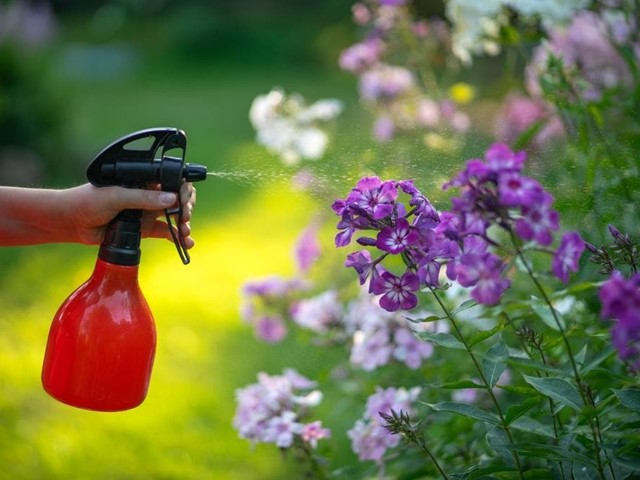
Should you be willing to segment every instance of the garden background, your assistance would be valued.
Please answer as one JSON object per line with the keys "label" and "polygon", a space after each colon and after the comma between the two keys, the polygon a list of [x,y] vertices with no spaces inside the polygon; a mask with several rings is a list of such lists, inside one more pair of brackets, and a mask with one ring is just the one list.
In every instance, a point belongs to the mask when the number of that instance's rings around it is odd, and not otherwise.
{"label": "garden background", "polygon": [[[239,183],[211,178],[199,186],[197,210],[192,224],[197,244],[190,265],[184,268],[170,242],[144,240],[140,283],[157,321],[158,348],[149,395],[142,407],[124,413],[102,414],[69,408],[50,399],[40,386],[40,369],[49,326],[57,307],[92,271],[97,248],[72,244],[0,250],[0,444],[0,479],[160,479],[286,478],[285,462],[260,446],[255,450],[232,429],[235,389],[253,380],[258,369],[281,370],[283,364],[295,364],[310,374],[322,364],[324,352],[301,352],[291,344],[274,347],[256,343],[250,329],[239,320],[240,286],[249,277],[292,269],[291,245],[305,223],[309,199],[288,189],[277,177]],[[4,37],[0,39],[0,148],[2,155],[0,184],[65,188],[83,181],[85,168],[98,151],[118,137],[143,128],[173,126],[186,130],[188,138],[187,162],[206,164],[210,170],[286,171],[277,160],[255,144],[248,113],[253,98],[277,85],[314,97],[337,96],[355,101],[357,95],[351,78],[334,67],[338,51],[351,37],[348,7],[339,2],[153,2],[60,2],[54,2],[54,33],[42,43]],[[0,24],[7,19],[8,3],[0,2]],[[23,28],[46,28],[31,17]]]}
{"label": "garden background", "polygon": [[[149,395],[141,406],[128,412],[104,414],[73,409],[51,400],[40,387],[40,369],[49,326],[58,306],[92,271],[97,248],[75,244],[0,249],[0,479],[175,479],[300,478],[293,459],[278,455],[272,445],[251,445],[232,428],[236,390],[255,381],[258,370],[276,374],[291,366],[309,378],[325,381],[345,350],[309,345],[303,331],[292,334],[276,345],[256,341],[252,329],[240,320],[241,288],[248,279],[275,274],[294,275],[293,244],[319,210],[329,216],[332,199],[345,196],[362,174],[373,171],[380,175],[413,174],[433,200],[444,197],[438,187],[469,158],[481,155],[494,134],[489,121],[503,95],[513,86],[503,70],[517,67],[507,55],[477,58],[472,69],[458,75],[484,99],[466,108],[476,129],[454,153],[402,139],[389,143],[372,142],[371,117],[359,100],[356,78],[338,67],[339,54],[359,37],[351,18],[351,2],[306,0],[178,1],[61,1],[30,3],[0,1],[0,185],[67,187],[83,182],[86,165],[106,145],[125,134],[145,128],[169,126],[184,129],[188,135],[187,160],[230,175],[210,178],[197,186],[198,198],[192,226],[196,243],[190,266],[183,267],[170,242],[144,240],[139,280],[157,322],[158,348]],[[345,104],[326,154],[316,168],[323,185],[321,196],[298,190],[291,181],[296,171],[258,145],[248,115],[253,99],[276,87],[299,93],[311,101],[332,96]],[[333,469],[359,463],[344,432],[361,416],[362,403],[346,397],[334,382],[313,414],[335,433],[326,441]],[[594,204],[575,165],[562,159],[532,167],[541,180],[553,189],[565,226],[579,225]],[[420,17],[444,13],[442,2],[425,0],[411,4]],[[601,211],[598,220],[615,220],[617,211],[613,203]],[[606,222],[591,231],[593,242],[606,238]],[[332,250],[334,232],[326,231],[322,241],[325,253]],[[395,165],[398,155],[412,165]]]}

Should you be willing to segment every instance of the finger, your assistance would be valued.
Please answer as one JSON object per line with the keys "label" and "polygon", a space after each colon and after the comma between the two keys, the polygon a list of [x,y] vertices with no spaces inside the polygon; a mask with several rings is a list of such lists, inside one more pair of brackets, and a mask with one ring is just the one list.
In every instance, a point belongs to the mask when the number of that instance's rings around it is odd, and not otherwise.
{"label": "finger", "polygon": [[109,187],[110,200],[112,208],[116,211],[127,209],[160,210],[171,207],[177,200],[177,193],[142,189],[131,189],[120,187]]}
{"label": "finger", "polygon": [[172,241],[172,237],[167,223],[159,220],[155,220],[145,227],[144,236],[151,238],[164,238]]}

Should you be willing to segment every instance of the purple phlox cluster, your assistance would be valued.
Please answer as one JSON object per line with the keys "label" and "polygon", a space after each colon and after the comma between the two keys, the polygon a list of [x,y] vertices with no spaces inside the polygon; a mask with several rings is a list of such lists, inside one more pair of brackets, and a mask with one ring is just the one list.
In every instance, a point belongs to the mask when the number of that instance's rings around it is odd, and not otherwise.
{"label": "purple phlox cluster", "polygon": [[[411,38],[410,42],[424,45],[423,52],[445,52],[450,41],[449,28],[445,22],[436,19],[427,21],[413,18],[409,9],[405,8],[406,0],[382,0],[368,3],[360,2],[353,5],[352,10],[354,23],[368,28],[364,39],[346,48],[339,57],[339,64],[342,69],[359,76],[359,94],[375,114],[373,134],[379,142],[389,141],[402,132],[425,131],[433,135],[450,135],[466,132],[470,126],[469,116],[460,110],[452,100],[441,95],[445,89],[433,88],[427,92],[417,79],[417,68],[407,68],[412,62],[404,53],[409,50],[406,38]],[[429,58],[424,57],[424,63],[429,62]]]}
{"label": "purple phlox cluster", "polygon": [[336,328],[342,325],[343,312],[342,305],[339,301],[336,290],[328,290],[314,297],[298,301],[293,304],[291,308],[291,316],[294,322],[303,328],[310,330],[317,333],[327,333],[331,328]]}
{"label": "purple phlox cluster", "polygon": [[258,383],[236,390],[237,407],[233,423],[240,436],[253,442],[273,443],[281,448],[291,447],[297,437],[315,448],[318,440],[330,437],[330,431],[322,427],[321,422],[317,421],[305,424],[302,420],[308,413],[309,408],[316,406],[322,401],[322,393],[318,390],[311,390],[316,384],[292,369],[287,369],[280,375],[270,376],[263,372],[258,374]]}
{"label": "purple phlox cluster", "polygon": [[243,287],[240,313],[244,321],[254,327],[254,332],[257,338],[269,342],[279,342],[287,335],[287,327],[283,316],[288,312],[288,307],[294,295],[309,289],[308,282],[298,279],[286,279],[275,275],[266,278],[247,282]]}
{"label": "purple phlox cluster", "polygon": [[[497,256],[488,251],[488,243],[480,236],[486,232],[488,221],[476,214],[471,207],[461,211],[447,212],[440,214],[411,181],[382,181],[375,176],[361,179],[345,200],[336,200],[333,206],[335,213],[341,216],[336,237],[336,246],[348,245],[357,231],[377,231],[376,238],[368,235],[357,239],[358,244],[377,248],[381,255],[375,259],[367,249],[348,254],[345,266],[355,268],[362,285],[369,281],[369,292],[380,296],[380,306],[388,311],[409,310],[417,306],[418,300],[416,293],[423,287],[439,287],[441,267],[446,264],[447,276],[472,290],[472,297],[483,304],[495,304],[510,283],[502,277],[504,266]],[[382,260],[389,255],[400,255],[406,266],[406,271],[398,276],[382,267]],[[523,160],[518,154],[504,159],[503,163],[515,170]],[[471,179],[472,173],[465,171],[450,183],[462,186]],[[484,171],[495,167],[501,152],[494,152],[489,156],[490,164],[481,164]],[[409,197],[409,203],[400,202],[400,193]],[[459,211],[463,205],[461,200],[457,205]],[[475,161],[470,167],[474,168],[480,161]],[[492,191],[494,198],[496,189],[494,184]],[[488,178],[490,173],[481,173]],[[533,187],[526,184],[523,189]],[[511,197],[518,198],[514,192]]]}
{"label": "purple phlox cluster", "polygon": [[382,465],[384,456],[387,450],[396,447],[401,441],[400,435],[395,435],[391,433],[384,427],[385,423],[379,413],[390,414],[392,409],[396,412],[405,412],[411,415],[414,411],[414,405],[420,393],[420,388],[416,387],[408,390],[404,388],[396,388],[392,387],[385,389],[376,386],[376,393],[368,398],[363,418],[357,420],[353,428],[347,432],[352,444],[352,449],[361,461],[370,460]]}
{"label": "purple phlox cluster", "polygon": [[[446,265],[446,277],[469,289],[471,297],[479,303],[489,306],[497,303],[511,282],[506,276],[507,264],[494,251],[495,241],[490,238],[489,228],[497,227],[514,233],[524,241],[544,247],[550,246],[559,227],[559,215],[552,207],[554,199],[536,180],[523,174],[526,152],[513,152],[506,144],[497,143],[490,146],[482,159],[469,160],[464,169],[442,187],[458,189],[458,196],[451,199],[452,211],[438,212],[412,181],[383,181],[377,177],[363,177],[345,199],[337,199],[331,207],[340,218],[335,243],[338,248],[349,245],[356,234],[362,232],[356,241],[367,249],[349,253],[344,265],[357,271],[361,286],[367,284],[369,292],[380,296],[380,306],[388,311],[411,310],[418,305],[417,293],[423,288],[439,288],[442,267]],[[554,256],[552,272],[566,284],[570,271],[576,271],[585,245],[577,232],[566,232]],[[392,272],[382,265],[387,256],[400,256],[406,268],[402,273]]]}
{"label": "purple phlox cluster", "polygon": [[[352,337],[350,360],[351,364],[366,371],[371,371],[387,364],[394,360],[403,363],[410,369],[418,369],[424,361],[433,355],[433,346],[430,342],[419,339],[414,333],[410,326],[410,322],[400,315],[383,310],[371,296],[364,294],[357,298],[348,305],[345,317],[345,329]],[[427,328],[437,328],[434,322],[429,324]]]}
{"label": "purple phlox cluster", "polygon": [[611,331],[612,342],[616,349],[621,360],[628,362],[635,372],[640,372],[640,274],[636,273],[626,278],[618,271],[614,271],[610,278],[599,288],[599,297],[602,305],[601,316],[605,318],[610,318],[614,320]]}
{"label": "purple phlox cluster", "polygon": [[527,68],[527,87],[532,96],[541,96],[540,77],[545,74],[550,55],[560,58],[565,68],[580,79],[574,82],[573,89],[585,100],[599,101],[605,91],[629,87],[633,80],[633,75],[618,49],[616,44],[622,41],[629,47],[636,60],[640,57],[640,44],[629,41],[630,26],[623,16],[603,16],[597,12],[583,10],[576,13],[567,27],[554,29],[550,34],[548,43],[537,47],[534,52],[532,62]]}
{"label": "purple phlox cluster", "polygon": [[303,274],[308,272],[321,255],[321,248],[318,236],[318,225],[313,223],[304,230],[298,238],[294,247],[294,255],[298,269]]}
{"label": "purple phlox cluster", "polygon": [[[443,188],[458,187],[461,195],[452,199],[453,212],[457,214],[457,223],[447,226],[449,235],[457,235],[464,238],[461,249],[463,253],[447,266],[447,274],[450,279],[456,279],[465,287],[469,283],[478,285],[473,297],[481,303],[489,304],[498,299],[501,292],[508,287],[508,282],[499,278],[502,267],[500,258],[488,251],[488,228],[493,225],[515,232],[522,240],[544,247],[550,246],[554,240],[554,234],[559,228],[559,215],[552,207],[554,199],[536,180],[522,173],[526,156],[524,152],[513,152],[506,144],[496,143],[489,147],[483,159],[474,159],[467,162],[466,168]],[[554,254],[552,269],[553,274],[566,283],[570,271],[577,271],[579,259],[585,247],[584,242],[577,232],[566,232],[561,239],[560,245]]]}

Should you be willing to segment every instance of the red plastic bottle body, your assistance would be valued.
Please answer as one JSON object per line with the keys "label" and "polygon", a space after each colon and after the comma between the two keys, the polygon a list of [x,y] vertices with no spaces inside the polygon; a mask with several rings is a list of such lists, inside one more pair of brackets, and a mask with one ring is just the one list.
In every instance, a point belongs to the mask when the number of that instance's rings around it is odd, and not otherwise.
{"label": "red plastic bottle body", "polygon": [[136,407],[145,399],[149,384],[156,348],[156,331],[152,314],[138,284],[138,266],[126,266],[109,263],[99,258],[91,277],[62,304],[53,320],[49,335],[43,364],[42,381],[44,389],[57,400],[76,407],[100,411],[120,411]]}

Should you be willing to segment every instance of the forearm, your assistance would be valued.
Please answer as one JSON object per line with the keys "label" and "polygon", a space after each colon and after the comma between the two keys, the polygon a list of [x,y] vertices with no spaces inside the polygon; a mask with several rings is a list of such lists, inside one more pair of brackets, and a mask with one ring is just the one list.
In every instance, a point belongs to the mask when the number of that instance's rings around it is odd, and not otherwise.
{"label": "forearm", "polygon": [[36,189],[13,187],[0,187],[0,245],[7,246],[32,245],[46,243],[57,243],[75,241],[72,237],[74,233],[66,221],[63,213],[65,209],[65,190]]}

